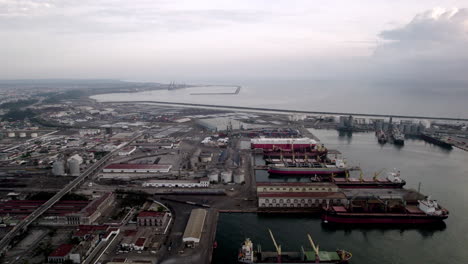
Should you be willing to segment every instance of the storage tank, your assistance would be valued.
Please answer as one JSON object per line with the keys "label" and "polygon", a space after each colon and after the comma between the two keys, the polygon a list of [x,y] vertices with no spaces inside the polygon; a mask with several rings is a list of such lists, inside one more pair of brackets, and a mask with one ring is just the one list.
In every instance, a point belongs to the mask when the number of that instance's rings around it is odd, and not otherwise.
{"label": "storage tank", "polygon": [[76,159],[70,159],[68,160],[69,174],[72,176],[79,176],[80,174],[80,161]]}
{"label": "storage tank", "polygon": [[36,133],[31,133],[31,138],[37,138],[38,136],[38,134]]}
{"label": "storage tank", "polygon": [[16,136],[17,135],[13,132],[9,132],[8,135],[8,137],[12,138]]}
{"label": "storage tank", "polygon": [[237,173],[234,176],[234,183],[239,184],[241,184],[245,182],[245,179],[244,172],[241,171]]}
{"label": "storage tank", "polygon": [[223,183],[229,183],[233,181],[232,172],[233,171],[225,171],[221,172],[221,179]]}
{"label": "storage tank", "polygon": [[65,175],[64,162],[62,160],[58,160],[54,162],[52,170],[52,174],[56,176],[57,176]]}
{"label": "storage tank", "polygon": [[26,133],[24,132],[20,132],[19,135],[20,138],[25,138],[26,137]]}
{"label": "storage tank", "polygon": [[214,182],[215,183],[219,182],[219,172],[211,172],[208,176],[210,182]]}

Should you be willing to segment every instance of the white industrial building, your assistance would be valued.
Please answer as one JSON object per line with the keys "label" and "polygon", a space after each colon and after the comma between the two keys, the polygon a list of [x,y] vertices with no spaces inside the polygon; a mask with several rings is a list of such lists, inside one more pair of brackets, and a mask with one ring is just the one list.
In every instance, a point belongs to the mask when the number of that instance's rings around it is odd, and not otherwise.
{"label": "white industrial building", "polygon": [[134,152],[136,151],[136,146],[128,146],[130,147],[121,148],[123,149],[119,150],[118,155],[121,156],[126,156],[130,155]]}
{"label": "white industrial building", "polygon": [[172,165],[152,164],[111,164],[105,167],[104,166],[103,172],[106,173],[168,173],[172,167]]}
{"label": "white industrial building", "polygon": [[207,212],[205,209],[193,209],[192,211],[186,227],[182,239],[184,244],[188,247],[194,247],[200,243],[200,241],[204,225]]}
{"label": "white industrial building", "polygon": [[209,187],[210,183],[208,178],[205,177],[198,180],[151,180],[144,182],[142,186],[145,187],[158,187],[163,188],[161,187],[170,188],[205,188]]}

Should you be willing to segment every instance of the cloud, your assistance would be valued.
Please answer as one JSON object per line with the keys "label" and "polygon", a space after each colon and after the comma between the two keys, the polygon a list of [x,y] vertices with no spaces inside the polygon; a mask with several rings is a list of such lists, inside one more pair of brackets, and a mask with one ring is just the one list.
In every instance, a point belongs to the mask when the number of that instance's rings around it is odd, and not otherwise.
{"label": "cloud", "polygon": [[393,78],[410,79],[422,81],[468,81],[467,71],[468,67],[468,9],[446,9],[436,8],[415,16],[410,22],[403,26],[389,30],[382,31],[379,35],[381,42],[376,48],[372,58],[372,63],[375,68],[374,73],[381,78]]}

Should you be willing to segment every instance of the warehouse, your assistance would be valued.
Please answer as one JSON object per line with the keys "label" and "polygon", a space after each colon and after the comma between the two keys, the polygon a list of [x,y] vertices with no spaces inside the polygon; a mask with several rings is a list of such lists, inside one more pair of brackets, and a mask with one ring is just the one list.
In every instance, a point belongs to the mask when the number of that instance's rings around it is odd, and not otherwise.
{"label": "warehouse", "polygon": [[337,205],[344,204],[347,200],[345,195],[340,192],[263,192],[258,194],[258,208],[292,208],[296,207],[305,208],[319,208],[326,205]]}
{"label": "warehouse", "polygon": [[200,242],[201,237],[207,212],[205,209],[193,209],[192,211],[183,235],[183,242],[186,246],[187,247],[193,247],[197,246]]}
{"label": "warehouse", "polygon": [[156,187],[177,188],[208,188],[210,183],[208,177],[203,177],[205,178],[201,178],[198,180],[151,180],[144,182],[142,186],[145,187]]}
{"label": "warehouse", "polygon": [[106,173],[168,173],[172,167],[172,165],[154,164],[111,164],[105,167],[104,166],[103,172]]}
{"label": "warehouse", "polygon": [[256,182],[257,189],[257,193],[272,192],[338,192],[339,190],[336,184],[332,183],[324,182]]}

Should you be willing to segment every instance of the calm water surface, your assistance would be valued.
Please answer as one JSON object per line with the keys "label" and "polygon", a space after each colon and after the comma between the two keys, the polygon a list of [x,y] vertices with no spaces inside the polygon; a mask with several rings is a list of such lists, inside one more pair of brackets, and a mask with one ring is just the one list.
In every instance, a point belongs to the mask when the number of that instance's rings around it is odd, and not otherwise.
{"label": "calm water surface", "polygon": [[[466,105],[468,98],[468,87],[448,85],[433,87],[404,84],[392,84],[350,81],[295,81],[261,81],[240,83],[232,82],[243,87],[238,95],[190,95],[194,92],[197,92],[197,88],[174,90],[161,90],[132,93],[124,93],[104,94],[92,96],[92,98],[102,102],[111,101],[155,101],[174,102],[253,107],[258,107],[297,110],[312,111],[345,112],[426,116],[461,117],[468,118],[468,109]],[[219,87],[224,91],[226,88]]]}
{"label": "calm water surface", "polygon": [[[268,216],[252,214],[221,214],[218,224],[217,236],[218,246],[214,254],[214,264],[235,263],[239,246],[246,237],[250,237],[255,244],[260,243],[263,250],[274,250],[266,228],[271,228],[284,251],[288,250],[295,251],[299,250],[301,245],[310,249],[306,234],[310,233],[323,250],[347,249],[353,253],[352,263],[367,264],[382,263],[386,264],[403,263],[468,263],[468,191],[468,153],[455,149],[449,151],[416,139],[407,139],[403,148],[388,144],[382,146],[377,143],[373,133],[362,133],[340,136],[337,131],[312,130],[327,147],[340,150],[352,165],[360,165],[367,175],[383,168],[391,169],[398,168],[407,182],[407,188],[418,188],[418,182],[422,182],[421,191],[435,199],[450,210],[450,215],[443,226],[439,226],[427,228],[371,227],[340,228],[323,225],[320,220],[306,215],[296,215]],[[257,174],[257,181],[270,180],[267,174]]]}

